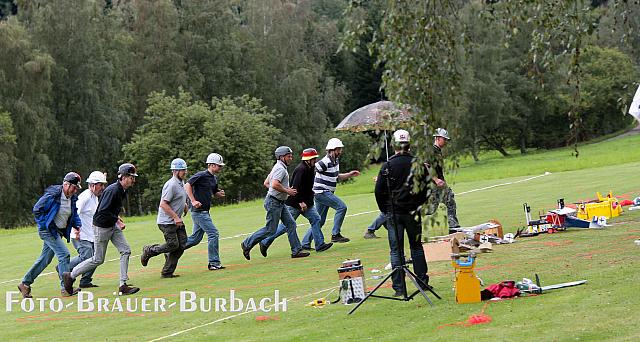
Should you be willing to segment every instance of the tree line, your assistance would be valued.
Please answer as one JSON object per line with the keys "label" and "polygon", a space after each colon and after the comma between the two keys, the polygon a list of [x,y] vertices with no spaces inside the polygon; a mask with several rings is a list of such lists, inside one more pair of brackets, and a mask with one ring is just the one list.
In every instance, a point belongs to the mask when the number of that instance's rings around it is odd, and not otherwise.
{"label": "tree line", "polygon": [[[524,153],[533,148],[551,148],[570,145],[630,127],[634,119],[624,114],[637,86],[640,41],[638,37],[640,4],[636,1],[608,0],[529,1],[523,0],[427,0],[418,2],[409,0],[352,0],[345,11],[346,25],[343,49],[360,49],[363,41],[378,65],[383,68],[382,86],[390,100],[407,104],[418,110],[410,128],[414,133],[432,131],[435,127],[446,126],[454,133],[457,150],[471,154],[477,161],[481,150],[497,150],[507,157],[515,149]],[[416,143],[421,146],[430,144],[430,136],[426,134],[416,135]],[[424,157],[425,148],[418,148],[420,157]]]}
{"label": "tree line", "polygon": [[[339,24],[346,2],[327,0],[305,2],[218,0],[214,1],[126,0],[119,1],[83,0],[46,1],[42,0],[3,1],[0,6],[0,159],[5,167],[0,172],[0,204],[2,208],[0,227],[31,223],[30,209],[46,185],[60,182],[63,175],[71,169],[85,175],[94,170],[106,171],[112,181],[119,162],[130,161],[141,165],[141,175],[166,176],[166,168],[171,158],[186,156],[193,171],[203,168],[207,153],[217,151],[228,159],[230,180],[234,172],[243,172],[247,177],[241,182],[234,180],[238,187],[235,199],[253,198],[259,193],[262,179],[251,179],[266,169],[276,145],[288,145],[297,151],[310,146],[323,150],[327,132],[348,111],[350,87],[336,78],[347,74],[362,75],[357,69],[371,67],[355,62],[350,54],[335,54],[339,44]],[[166,122],[182,124],[181,136],[166,136],[160,140],[164,145],[157,161],[146,161],[135,146],[146,132],[156,132],[150,126],[159,104],[156,92],[183,101],[189,95],[200,113],[215,115],[199,123],[197,115],[182,121],[177,108],[170,108]],[[157,210],[157,201],[144,184],[155,185],[159,180],[141,177],[141,186],[132,193],[129,214]],[[241,112],[247,120],[239,122]],[[219,122],[231,118],[234,122]]]}
{"label": "tree line", "polygon": [[[118,164],[127,161],[139,166],[141,178],[129,197],[128,215],[156,211],[160,186],[167,176],[170,159],[184,157],[193,172],[205,167],[204,160],[209,152],[222,153],[228,166],[220,176],[230,202],[263,196],[261,184],[272,163],[273,148],[287,144],[296,151],[315,146],[321,153],[328,138],[336,135],[331,129],[351,110],[387,98],[411,104],[421,112],[429,112],[428,103],[446,120],[431,120],[429,125],[446,125],[455,135],[456,149],[479,158],[480,150],[495,149],[506,155],[513,149],[550,148],[566,145],[572,121],[566,114],[574,106],[572,85],[564,77],[572,67],[570,57],[559,57],[553,65],[540,64],[544,77],[532,76],[531,47],[537,26],[486,18],[486,2],[453,0],[455,13],[448,13],[452,32],[466,31],[460,62],[438,67],[455,69],[450,74],[434,72],[427,60],[455,61],[433,42],[413,52],[379,49],[381,28],[394,28],[387,22],[394,6],[403,6],[394,25],[420,23],[421,2],[325,0],[306,1],[252,0],[183,1],[179,0],[0,0],[0,117],[0,185],[1,227],[31,224],[30,209],[46,185],[57,183],[70,169],[84,175],[94,170],[104,170],[112,181]],[[586,140],[624,128],[631,123],[620,110],[637,75],[637,36],[620,43],[622,33],[594,34],[583,43],[579,139]],[[372,140],[367,134],[339,134],[347,146],[343,162],[346,168],[360,168],[366,162]],[[590,3],[589,14],[603,26],[616,27],[617,21],[607,12],[606,2]],[[406,46],[410,35],[396,30],[387,46]],[[353,34],[352,15],[364,20],[359,33]],[[519,31],[518,39],[504,40],[505,33]],[[442,78],[435,80],[422,74],[430,71]],[[458,78],[458,86],[453,88],[445,82]],[[410,88],[393,87],[393,79]],[[563,47],[560,41],[552,43],[554,51]],[[425,79],[435,86],[424,91]],[[430,51],[426,56],[415,52]]]}

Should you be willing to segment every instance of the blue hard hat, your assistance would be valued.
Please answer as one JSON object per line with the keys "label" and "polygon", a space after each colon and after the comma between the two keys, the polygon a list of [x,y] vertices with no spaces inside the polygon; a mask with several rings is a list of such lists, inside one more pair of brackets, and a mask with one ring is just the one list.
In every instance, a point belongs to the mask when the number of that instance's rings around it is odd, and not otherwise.
{"label": "blue hard hat", "polygon": [[287,146],[281,146],[277,148],[274,153],[277,160],[278,159],[288,154],[292,154],[293,153],[291,149]]}
{"label": "blue hard hat", "polygon": [[185,170],[187,169],[187,165],[185,161],[184,160],[180,158],[177,158],[173,160],[172,159],[170,169],[173,170]]}

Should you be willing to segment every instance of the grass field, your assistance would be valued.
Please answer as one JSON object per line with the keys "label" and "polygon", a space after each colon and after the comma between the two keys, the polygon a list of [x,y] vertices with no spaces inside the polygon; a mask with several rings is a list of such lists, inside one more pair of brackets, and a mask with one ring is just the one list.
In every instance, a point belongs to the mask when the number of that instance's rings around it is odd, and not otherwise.
{"label": "grass field", "polygon": [[[264,259],[255,248],[251,261],[245,261],[238,246],[245,234],[253,232],[264,223],[264,212],[260,201],[212,209],[214,222],[221,232],[220,255],[227,269],[213,272],[206,269],[206,243],[186,251],[177,270],[181,278],[160,279],[163,257],[152,258],[147,268],[140,266],[139,255],[143,245],[162,241],[162,237],[152,216],[129,219],[125,234],[133,250],[129,271],[131,282],[142,289],[140,293],[127,298],[163,298],[170,302],[177,302],[180,291],[195,291],[199,297],[229,297],[230,288],[242,299],[272,297],[276,288],[287,300],[287,312],[180,312],[177,307],[166,312],[78,312],[75,305],[77,298],[62,298],[64,304],[74,303],[61,312],[24,312],[14,303],[12,312],[6,312],[6,293],[13,290],[40,252],[41,242],[33,228],[0,231],[3,274],[0,283],[5,294],[2,299],[1,340],[43,340],[51,338],[134,341],[154,339],[260,341],[300,340],[343,340],[354,338],[369,340],[488,340],[547,341],[589,340],[637,341],[640,337],[640,297],[637,293],[639,281],[640,248],[632,242],[640,237],[640,213],[633,211],[611,221],[612,226],[602,230],[573,230],[520,240],[510,245],[494,246],[494,253],[479,256],[477,273],[487,285],[508,279],[532,278],[538,272],[544,285],[583,279],[589,280],[586,285],[549,292],[543,295],[496,302],[460,305],[455,303],[452,288],[453,272],[449,262],[429,262],[432,285],[443,298],[430,307],[420,297],[406,303],[372,298],[353,315],[346,316],[351,307],[337,304],[318,309],[305,304],[326,294],[338,284],[336,269],[344,259],[360,258],[365,266],[368,286],[374,286],[371,269],[383,269],[388,262],[387,239],[363,240],[361,234],[378,212],[371,191],[377,168],[371,168],[354,182],[339,188],[339,194],[350,208],[342,232],[353,241],[303,259],[290,259],[288,244],[284,237],[276,241]],[[582,146],[580,158],[571,157],[570,148],[503,159],[486,154],[478,165],[463,160],[454,180],[459,217],[463,225],[474,225],[494,218],[500,220],[508,232],[523,226],[522,203],[528,202],[534,212],[553,207],[558,198],[565,198],[566,203],[594,197],[596,191],[609,192],[632,199],[640,194],[637,171],[640,166],[639,137],[633,136],[622,139]],[[118,255],[110,245],[106,263],[97,270],[94,281],[101,286],[92,291],[95,296],[113,300],[118,281]],[[34,297],[54,298],[60,294],[54,273],[55,260],[32,285]],[[492,323],[473,326],[459,324],[478,312],[492,316]],[[468,191],[521,180],[542,174],[547,171],[552,174],[530,180],[473,192]],[[257,316],[268,316],[266,321],[257,320]],[[298,228],[301,236],[308,226]],[[187,218],[187,228],[191,232],[191,221]],[[392,290],[385,287],[382,292],[391,294]]]}

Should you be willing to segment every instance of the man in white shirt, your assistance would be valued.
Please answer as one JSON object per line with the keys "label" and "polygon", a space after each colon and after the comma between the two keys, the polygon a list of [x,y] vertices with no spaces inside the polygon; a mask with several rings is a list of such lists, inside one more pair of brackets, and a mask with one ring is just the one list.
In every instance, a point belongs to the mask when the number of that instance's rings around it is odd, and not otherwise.
{"label": "man in white shirt", "polygon": [[[71,233],[72,243],[78,252],[79,255],[70,260],[69,270],[71,270],[83,261],[91,258],[94,254],[94,232],[92,223],[95,212],[98,206],[99,198],[105,188],[107,182],[105,174],[99,171],[94,171],[89,176],[86,182],[88,183],[88,189],[81,193],[78,197],[77,205],[78,213],[82,223],[80,229],[74,228]],[[92,283],[92,276],[95,270],[83,274],[79,284],[80,288],[85,288],[98,287]]]}

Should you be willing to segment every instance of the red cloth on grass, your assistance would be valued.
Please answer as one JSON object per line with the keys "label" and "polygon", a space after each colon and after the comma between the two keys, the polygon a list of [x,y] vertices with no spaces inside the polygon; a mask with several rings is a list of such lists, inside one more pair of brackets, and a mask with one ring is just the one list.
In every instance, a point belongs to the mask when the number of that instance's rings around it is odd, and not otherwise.
{"label": "red cloth on grass", "polygon": [[488,286],[485,290],[490,291],[493,295],[493,297],[504,298],[510,298],[515,297],[520,295],[520,290],[515,287],[515,281],[504,281],[499,283]]}

